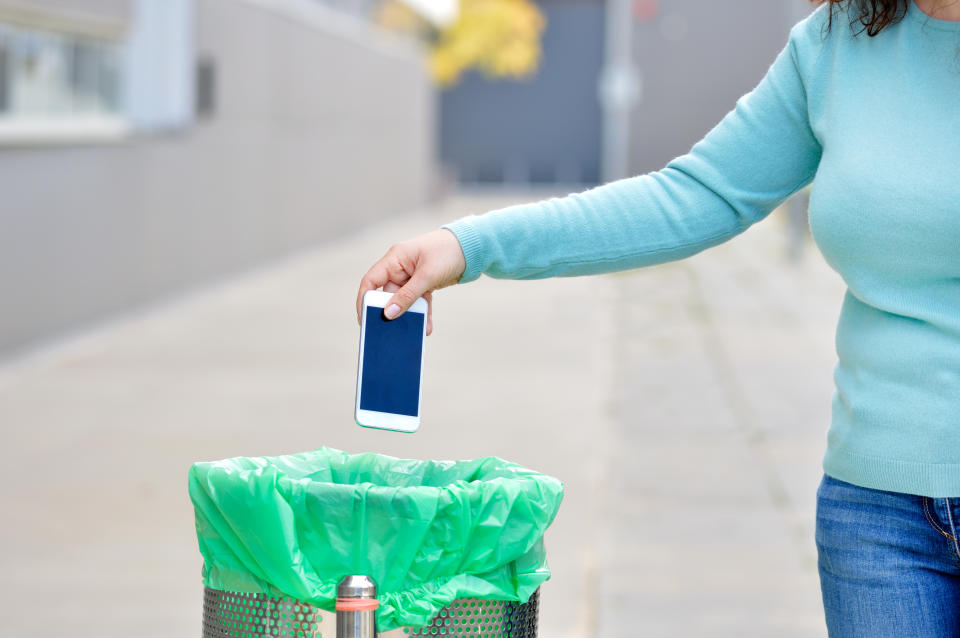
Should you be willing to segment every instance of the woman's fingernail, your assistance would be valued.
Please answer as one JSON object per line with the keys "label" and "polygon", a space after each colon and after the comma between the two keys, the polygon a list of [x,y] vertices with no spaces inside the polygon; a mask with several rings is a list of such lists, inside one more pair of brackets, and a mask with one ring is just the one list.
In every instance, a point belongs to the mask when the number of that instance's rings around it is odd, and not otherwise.
{"label": "woman's fingernail", "polygon": [[385,315],[388,319],[392,319],[396,317],[400,314],[401,310],[400,306],[396,304],[392,304],[387,307],[385,311]]}

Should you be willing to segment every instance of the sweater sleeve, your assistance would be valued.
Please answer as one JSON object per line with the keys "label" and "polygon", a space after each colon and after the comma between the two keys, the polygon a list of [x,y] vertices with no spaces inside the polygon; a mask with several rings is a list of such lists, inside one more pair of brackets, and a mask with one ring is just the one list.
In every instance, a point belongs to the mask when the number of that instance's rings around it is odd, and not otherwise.
{"label": "sweater sleeve", "polygon": [[738,101],[734,109],[686,154],[673,160],[661,171],[617,181],[577,194],[502,209],[478,216],[470,216],[444,226],[456,235],[466,256],[466,269],[460,282],[469,282],[484,274],[499,278],[525,279],[605,273],[680,259],[727,240],[768,215],[779,204],[814,178],[822,150],[810,127],[806,93],[798,62],[797,36],[806,21],[795,26],[788,42],[757,87]]}

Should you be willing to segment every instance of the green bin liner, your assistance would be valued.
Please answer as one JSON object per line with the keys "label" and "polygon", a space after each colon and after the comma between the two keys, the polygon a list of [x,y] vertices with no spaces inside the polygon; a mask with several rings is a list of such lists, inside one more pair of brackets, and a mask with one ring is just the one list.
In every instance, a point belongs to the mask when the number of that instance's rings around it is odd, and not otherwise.
{"label": "green bin liner", "polygon": [[333,612],[338,581],[347,574],[366,574],[378,582],[378,626],[380,631],[426,625],[453,599],[468,597],[523,602],[550,576],[542,536],[557,514],[564,490],[561,481],[495,457],[461,461],[430,461],[399,459],[372,453],[351,455],[329,447],[314,451],[277,457],[244,457],[194,464],[189,473],[189,493],[194,506],[199,548],[204,560],[203,579],[205,586],[219,590],[289,596]]}

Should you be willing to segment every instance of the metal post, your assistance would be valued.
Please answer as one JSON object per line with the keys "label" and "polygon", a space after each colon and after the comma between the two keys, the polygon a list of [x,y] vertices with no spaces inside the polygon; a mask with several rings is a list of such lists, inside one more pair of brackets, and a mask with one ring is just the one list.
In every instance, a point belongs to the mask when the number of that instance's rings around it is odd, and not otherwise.
{"label": "metal post", "polygon": [[351,575],[343,578],[337,588],[336,615],[337,638],[377,638],[375,612],[379,605],[377,598],[377,587],[373,580],[366,576],[360,575]]}
{"label": "metal post", "polygon": [[604,64],[598,89],[603,113],[602,160],[602,176],[604,183],[629,176],[630,119],[632,108],[640,97],[640,78],[633,61],[632,40],[634,25],[632,0],[606,0]]}

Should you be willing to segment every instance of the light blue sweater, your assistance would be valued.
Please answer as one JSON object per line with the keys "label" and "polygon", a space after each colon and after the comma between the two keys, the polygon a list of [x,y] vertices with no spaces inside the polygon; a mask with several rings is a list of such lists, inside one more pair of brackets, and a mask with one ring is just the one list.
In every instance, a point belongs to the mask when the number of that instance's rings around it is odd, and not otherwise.
{"label": "light blue sweater", "polygon": [[758,86],[689,152],[656,172],[615,182],[583,193],[465,218],[447,226],[458,238],[467,260],[463,283],[483,275],[517,279],[594,274],[638,267],[683,258],[733,237],[764,217],[788,196],[813,180],[809,222],[817,246],[848,286],[837,329],[836,391],[824,468],[832,477],[862,486],[934,497],[960,497],[960,23],[932,19],[911,3],[904,19],[873,37],[852,35],[847,14],[835,14],[832,30],[825,32],[826,5],[792,29],[789,41]]}

